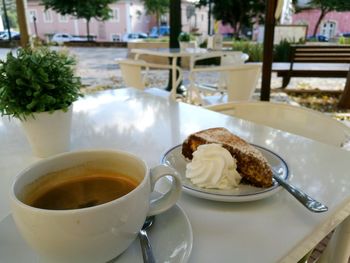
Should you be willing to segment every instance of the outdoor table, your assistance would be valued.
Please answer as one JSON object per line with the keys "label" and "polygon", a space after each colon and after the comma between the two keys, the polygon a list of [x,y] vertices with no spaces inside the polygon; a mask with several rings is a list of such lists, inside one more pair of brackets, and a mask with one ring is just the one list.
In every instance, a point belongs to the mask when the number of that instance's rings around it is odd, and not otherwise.
{"label": "outdoor table", "polygon": [[[296,262],[300,259],[350,214],[350,182],[348,165],[350,158],[350,153],[340,148],[330,146],[299,136],[215,112],[199,107],[156,96],[133,89],[120,89],[100,92],[88,95],[74,103],[71,145],[71,151],[86,149],[116,149],[128,151],[141,157],[152,167],[160,163],[162,155],[176,145],[181,144],[190,133],[212,127],[224,127],[251,143],[261,146],[281,156],[288,165],[290,173],[289,181],[329,207],[329,212],[316,214],[309,211],[283,189],[271,196],[258,201],[244,202],[223,202],[206,200],[183,193],[177,204],[182,207],[189,218],[193,233],[193,248],[188,262],[257,262],[261,263],[282,262]],[[32,155],[31,149],[18,120],[1,117],[0,122],[0,223],[10,212],[8,193],[14,177],[24,168],[40,159]],[[167,179],[156,188],[162,192],[167,186]]]}
{"label": "outdoor table", "polygon": [[176,69],[177,63],[179,58],[184,57],[190,57],[190,72],[193,67],[196,56],[197,57],[205,58],[220,57],[224,54],[228,52],[234,52],[229,49],[215,50],[211,50],[203,48],[188,48],[184,49],[172,48],[160,48],[158,49],[131,49],[131,53],[135,53],[135,59],[139,59],[140,55],[150,55],[162,57],[167,57],[171,59],[172,71],[171,95],[174,99],[176,96]]}

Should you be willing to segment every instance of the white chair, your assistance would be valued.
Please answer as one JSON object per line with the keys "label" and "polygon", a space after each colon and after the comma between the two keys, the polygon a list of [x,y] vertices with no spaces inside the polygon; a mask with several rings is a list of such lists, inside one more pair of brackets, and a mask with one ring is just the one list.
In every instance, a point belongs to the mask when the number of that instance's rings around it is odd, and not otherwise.
{"label": "white chair", "polygon": [[190,72],[189,78],[190,82],[189,86],[191,87],[196,86],[203,89],[208,89],[213,91],[218,90],[218,91],[225,90],[227,86],[228,81],[227,72],[221,72],[219,75],[220,80],[218,81],[217,85],[213,86],[209,84],[205,83],[196,83],[194,76],[194,69],[198,69],[205,68],[202,66],[197,66],[196,63],[202,60],[213,58],[220,58],[220,66],[228,66],[241,65],[245,63],[250,56],[240,51],[231,51],[229,52],[215,51],[211,52],[197,55],[192,57],[192,59],[189,70]]}
{"label": "white chair", "polygon": [[[227,86],[225,91],[219,90],[220,94],[215,96],[201,96],[200,91],[202,87],[194,86],[190,86],[191,96],[199,98],[200,104],[205,105],[221,104],[222,103],[232,101],[246,101],[251,99],[254,91],[256,87],[260,76],[261,70],[261,64],[247,63],[247,64],[224,66],[220,66],[206,67],[200,68],[198,67],[193,69],[191,78],[194,78],[195,74],[201,72],[209,72],[226,73],[227,82]],[[196,98],[191,98],[194,100]]]}
{"label": "white chair", "polygon": [[[165,97],[170,96],[170,92],[164,90],[159,88],[147,88],[146,90],[146,85],[148,77],[149,70],[152,68],[157,69],[172,69],[171,65],[157,64],[153,63],[149,63],[143,60],[124,59],[116,61],[119,64],[123,80],[126,86],[148,91],[148,92],[153,94],[158,95]],[[182,79],[182,71],[180,67],[177,67],[178,75],[177,74],[176,86],[178,86]]]}
{"label": "white chair", "polygon": [[239,65],[243,64],[249,59],[249,55],[240,51],[237,51],[233,52],[228,52],[223,54],[221,58],[221,64],[222,66],[233,65]]}
{"label": "white chair", "polygon": [[292,133],[331,145],[340,147],[349,142],[350,136],[350,128],[341,122],[322,113],[309,109],[297,106],[293,106],[288,104],[268,102],[232,102],[224,104],[205,107],[206,108],[260,124],[278,129]]}
{"label": "white chair", "polygon": [[[244,64],[249,59],[249,55],[240,51],[237,51],[233,52],[228,52],[223,54],[221,58],[221,62],[220,64],[221,66],[240,65]],[[220,73],[219,89],[223,90],[227,89],[227,86],[229,82],[229,77],[227,72],[222,72],[224,73]]]}

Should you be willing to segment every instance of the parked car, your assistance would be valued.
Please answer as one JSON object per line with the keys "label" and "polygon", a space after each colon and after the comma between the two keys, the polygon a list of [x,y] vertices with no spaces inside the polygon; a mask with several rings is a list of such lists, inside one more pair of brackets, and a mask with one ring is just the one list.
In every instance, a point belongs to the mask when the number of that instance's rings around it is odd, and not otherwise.
{"label": "parked car", "polygon": [[[8,31],[2,31],[0,34],[0,40],[7,41],[5,40],[9,40],[9,35]],[[10,31],[11,37],[11,39],[16,40],[20,40],[20,33],[15,31]]]}
{"label": "parked car", "polygon": [[327,37],[323,35],[317,35],[315,36],[310,36],[306,39],[309,41],[314,41],[323,42],[327,42],[329,41],[328,37]]}
{"label": "parked car", "polygon": [[137,33],[130,33],[124,34],[123,38],[122,39],[123,42],[127,42],[135,40],[148,38],[148,35],[145,33],[139,32],[135,32]]}
{"label": "parked car", "polygon": [[54,34],[51,40],[52,42],[57,43],[61,43],[75,41],[87,41],[87,37],[77,36],[72,35],[67,33],[58,33]]}
{"label": "parked car", "polygon": [[341,36],[346,37],[350,37],[350,32],[345,32],[347,33],[342,33]]}
{"label": "parked car", "polygon": [[162,36],[166,36],[170,35],[170,27],[168,26],[160,26],[158,31],[158,27],[153,27],[150,32],[149,37],[153,38],[157,38]]}

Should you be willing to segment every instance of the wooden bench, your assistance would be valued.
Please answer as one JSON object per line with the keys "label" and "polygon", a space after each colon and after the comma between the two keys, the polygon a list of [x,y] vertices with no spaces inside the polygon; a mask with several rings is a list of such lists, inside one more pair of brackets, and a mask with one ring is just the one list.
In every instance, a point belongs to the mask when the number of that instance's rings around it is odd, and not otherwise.
{"label": "wooden bench", "polygon": [[282,77],[282,88],[285,88],[289,84],[291,77],[309,77],[332,78],[346,78],[349,71],[350,63],[350,45],[293,45],[291,48],[290,62],[286,63],[273,63],[272,68],[272,72],[276,72],[278,77]]}

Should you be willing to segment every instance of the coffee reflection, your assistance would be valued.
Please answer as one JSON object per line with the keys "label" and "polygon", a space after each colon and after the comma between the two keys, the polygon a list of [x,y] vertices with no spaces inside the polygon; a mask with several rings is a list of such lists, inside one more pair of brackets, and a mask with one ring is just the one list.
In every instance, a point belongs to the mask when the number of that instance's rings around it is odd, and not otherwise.
{"label": "coffee reflection", "polygon": [[125,195],[137,187],[138,181],[128,176],[120,174],[116,172],[102,169],[83,166],[79,166],[48,174],[28,186],[25,190],[23,201],[28,205],[38,208],[53,210],[64,210],[86,208],[102,204],[116,199]]}

